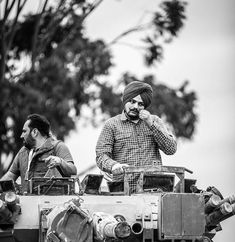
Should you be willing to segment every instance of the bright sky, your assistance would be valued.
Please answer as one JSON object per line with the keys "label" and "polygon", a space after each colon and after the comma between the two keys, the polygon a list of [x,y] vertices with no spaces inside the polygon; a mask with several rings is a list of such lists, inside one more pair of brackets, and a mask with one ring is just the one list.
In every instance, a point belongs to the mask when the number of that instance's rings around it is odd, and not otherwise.
{"label": "bright sky", "polygon": [[[161,81],[172,87],[179,86],[185,79],[190,81],[189,89],[196,91],[198,98],[197,109],[199,120],[196,133],[193,141],[185,143],[179,142],[177,153],[173,156],[163,156],[163,161],[165,165],[185,166],[195,173],[186,177],[197,179],[198,188],[206,189],[209,185],[217,187],[225,197],[235,193],[235,181],[234,177],[235,167],[235,127],[234,123],[235,115],[235,84],[234,80],[235,72],[235,17],[234,13],[235,1],[231,0],[198,0],[196,1],[189,1],[186,24],[179,36],[173,43],[165,47],[165,54],[163,62],[150,71]],[[155,0],[108,0],[103,3],[90,17],[87,21],[87,34],[93,39],[101,38],[108,42],[125,30],[135,25],[140,19],[144,12],[152,11],[161,1]],[[79,128],[79,132],[73,132],[66,141],[69,146],[80,171],[95,163],[95,145],[101,129]],[[112,69],[110,80],[114,80],[119,77],[122,72],[129,71],[139,77],[151,72],[145,68],[139,52],[129,47],[122,45],[116,45],[112,50],[116,67]],[[213,242],[234,241],[235,216],[221,223],[223,230],[217,234]],[[135,36],[130,36],[124,40],[129,43],[135,43]]]}

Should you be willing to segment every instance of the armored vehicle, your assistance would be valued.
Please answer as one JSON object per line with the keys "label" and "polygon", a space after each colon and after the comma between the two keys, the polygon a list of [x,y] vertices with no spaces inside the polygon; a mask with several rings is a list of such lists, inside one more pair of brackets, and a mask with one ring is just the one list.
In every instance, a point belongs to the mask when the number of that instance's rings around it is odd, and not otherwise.
{"label": "armored vehicle", "polygon": [[[155,242],[159,241],[168,242],[210,242],[222,228],[220,222],[231,217],[235,214],[235,195],[224,198],[220,192],[214,187],[208,187],[204,190],[196,187],[196,180],[185,178],[185,173],[191,171],[183,167],[163,166],[153,166],[149,167],[126,167],[123,181],[117,182],[107,182],[107,187],[103,187],[104,180],[102,175],[94,174],[89,174],[80,182],[78,177],[68,178],[57,177],[53,175],[49,177],[34,177],[29,183],[28,193],[21,194],[12,181],[0,181],[1,194],[0,201],[0,242],[44,242],[48,241],[55,242],[78,242],[109,241]],[[131,193],[128,180],[132,175],[137,173],[139,177],[135,194]]]}

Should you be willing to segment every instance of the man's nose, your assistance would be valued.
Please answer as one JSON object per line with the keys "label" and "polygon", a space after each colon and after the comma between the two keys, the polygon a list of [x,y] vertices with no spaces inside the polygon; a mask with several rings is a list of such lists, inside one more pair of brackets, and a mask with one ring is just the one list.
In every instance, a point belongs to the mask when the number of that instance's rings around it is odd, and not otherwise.
{"label": "man's nose", "polygon": [[139,106],[137,102],[133,104],[134,108],[136,108],[136,110]]}

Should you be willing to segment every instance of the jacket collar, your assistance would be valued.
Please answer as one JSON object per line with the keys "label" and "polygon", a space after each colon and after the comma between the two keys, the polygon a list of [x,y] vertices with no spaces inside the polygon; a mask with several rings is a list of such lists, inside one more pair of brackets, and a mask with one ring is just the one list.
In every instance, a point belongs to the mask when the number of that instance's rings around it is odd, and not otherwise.
{"label": "jacket collar", "polygon": [[44,153],[48,151],[53,149],[54,147],[54,139],[49,137],[44,143],[42,146],[35,150],[35,154],[39,154]]}

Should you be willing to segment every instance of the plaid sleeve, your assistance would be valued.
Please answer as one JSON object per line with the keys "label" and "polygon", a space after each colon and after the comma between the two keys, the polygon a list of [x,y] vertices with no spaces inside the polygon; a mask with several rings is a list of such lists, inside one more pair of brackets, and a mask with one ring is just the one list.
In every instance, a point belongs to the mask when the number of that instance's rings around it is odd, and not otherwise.
{"label": "plaid sleeve", "polygon": [[172,155],[176,152],[177,148],[177,144],[175,139],[173,135],[168,131],[163,122],[159,117],[155,116],[153,116],[154,120],[153,123],[150,128],[152,131],[154,135],[155,140],[158,144],[160,150],[161,150],[167,155]]}
{"label": "plaid sleeve", "polygon": [[117,163],[117,162],[112,159],[112,155],[114,142],[114,135],[113,131],[112,126],[109,122],[106,122],[102,130],[97,142],[96,149],[96,158],[97,166],[103,171],[111,173],[112,167],[113,165]]}

